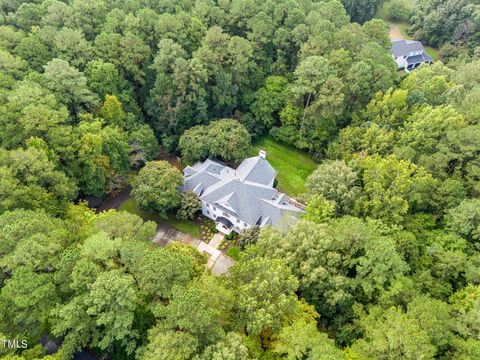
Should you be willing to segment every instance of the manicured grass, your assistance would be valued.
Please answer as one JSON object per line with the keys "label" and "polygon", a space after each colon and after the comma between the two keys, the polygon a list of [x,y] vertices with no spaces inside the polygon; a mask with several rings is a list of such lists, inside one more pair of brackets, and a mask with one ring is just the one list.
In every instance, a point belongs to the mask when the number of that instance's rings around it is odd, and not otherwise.
{"label": "manicured grass", "polygon": [[164,223],[169,225],[180,231],[191,235],[197,238],[201,237],[200,236],[198,227],[193,221],[187,220],[181,220],[176,218],[174,214],[168,214],[168,217],[166,219],[160,216],[156,212],[145,211],[139,208],[134,198],[130,198],[121,205],[120,210],[126,211],[135,214],[139,216],[145,220],[150,220],[159,223]]}
{"label": "manicured grass", "polygon": [[438,50],[439,49],[433,48],[429,46],[424,45],[425,52],[431,57],[433,61],[437,61],[439,59],[439,55]]}
{"label": "manicured grass", "polygon": [[233,259],[237,261],[241,260],[240,259],[240,253],[241,251],[239,247],[235,246],[230,246],[225,253],[227,255]]}
{"label": "manicured grass", "polygon": [[266,150],[267,155],[267,159],[277,172],[277,188],[288,195],[293,196],[306,192],[305,183],[307,178],[318,165],[307,153],[276,141],[271,136],[265,136],[252,145],[251,157],[257,155],[260,149]]}

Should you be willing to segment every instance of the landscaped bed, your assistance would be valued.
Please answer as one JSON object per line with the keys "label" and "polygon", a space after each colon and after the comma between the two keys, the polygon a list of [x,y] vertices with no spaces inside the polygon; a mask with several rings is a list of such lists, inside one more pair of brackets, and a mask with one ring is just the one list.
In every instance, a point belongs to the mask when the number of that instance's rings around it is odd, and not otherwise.
{"label": "landscaped bed", "polygon": [[256,156],[261,148],[267,152],[266,158],[278,173],[276,178],[277,182],[277,188],[288,195],[294,197],[306,191],[305,186],[306,179],[318,165],[307,153],[276,141],[271,136],[266,136],[254,143],[251,152],[251,156]]}
{"label": "landscaped bed", "polygon": [[200,214],[197,217],[196,223],[200,230],[200,240],[205,241],[203,242],[209,243],[215,233],[219,233],[215,226],[215,222],[211,219],[207,218]]}

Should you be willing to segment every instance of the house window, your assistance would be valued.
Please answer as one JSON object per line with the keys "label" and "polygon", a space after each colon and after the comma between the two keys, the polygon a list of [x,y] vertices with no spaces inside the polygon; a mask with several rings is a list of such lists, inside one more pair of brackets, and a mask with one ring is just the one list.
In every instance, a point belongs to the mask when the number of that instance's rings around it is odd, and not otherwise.
{"label": "house window", "polygon": [[213,207],[214,212],[216,209],[216,207]]}
{"label": "house window", "polygon": [[211,214],[210,213],[207,209],[206,212],[207,214]]}
{"label": "house window", "polygon": [[406,59],[407,57],[407,55],[404,55],[403,58]]}
{"label": "house window", "polygon": [[240,223],[240,220],[238,219],[235,220],[237,221],[235,222]]}
{"label": "house window", "polygon": [[243,223],[245,224],[242,226],[247,227],[248,226],[247,223]]}
{"label": "house window", "polygon": [[223,212],[223,215],[227,218],[229,218],[229,214],[225,212]]}
{"label": "house window", "polygon": [[206,205],[207,209],[209,206],[209,204],[207,202]]}

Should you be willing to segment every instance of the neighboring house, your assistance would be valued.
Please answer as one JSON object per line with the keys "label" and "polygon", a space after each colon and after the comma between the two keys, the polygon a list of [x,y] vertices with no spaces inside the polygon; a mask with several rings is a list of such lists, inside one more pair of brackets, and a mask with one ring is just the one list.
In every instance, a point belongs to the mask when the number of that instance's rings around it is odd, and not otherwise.
{"label": "neighboring house", "polygon": [[394,59],[397,63],[398,69],[404,69],[407,71],[412,70],[424,63],[430,64],[432,63],[432,59],[429,55],[424,52],[424,47],[420,41],[408,40],[393,40],[392,45],[390,50]]}
{"label": "neighboring house", "polygon": [[208,159],[202,163],[198,163],[193,166],[184,168],[184,183],[182,190],[192,190],[198,194],[202,203],[202,211],[203,215],[215,221],[217,229],[225,234],[229,234],[233,231],[238,233],[255,225],[263,226],[270,225],[281,227],[296,221],[298,215],[304,211],[305,206],[273,188],[276,172],[266,159],[266,153],[262,150],[258,156],[245,159],[236,170],[232,168]]}

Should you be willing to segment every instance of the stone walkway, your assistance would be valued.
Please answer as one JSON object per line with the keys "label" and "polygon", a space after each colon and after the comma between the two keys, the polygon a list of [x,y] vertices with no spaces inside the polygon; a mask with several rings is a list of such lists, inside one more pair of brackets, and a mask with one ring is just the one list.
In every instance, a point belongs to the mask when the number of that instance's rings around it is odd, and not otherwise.
{"label": "stone walkway", "polygon": [[160,246],[165,246],[172,242],[178,241],[188,245],[194,246],[199,251],[204,254],[206,254],[209,259],[206,265],[208,269],[211,269],[212,273],[216,275],[224,274],[228,272],[229,267],[233,265],[235,261],[217,249],[223,239],[223,235],[219,233],[215,234],[208,244],[190,235],[181,232],[173,228],[161,226],[157,228],[157,233],[153,241]]}

